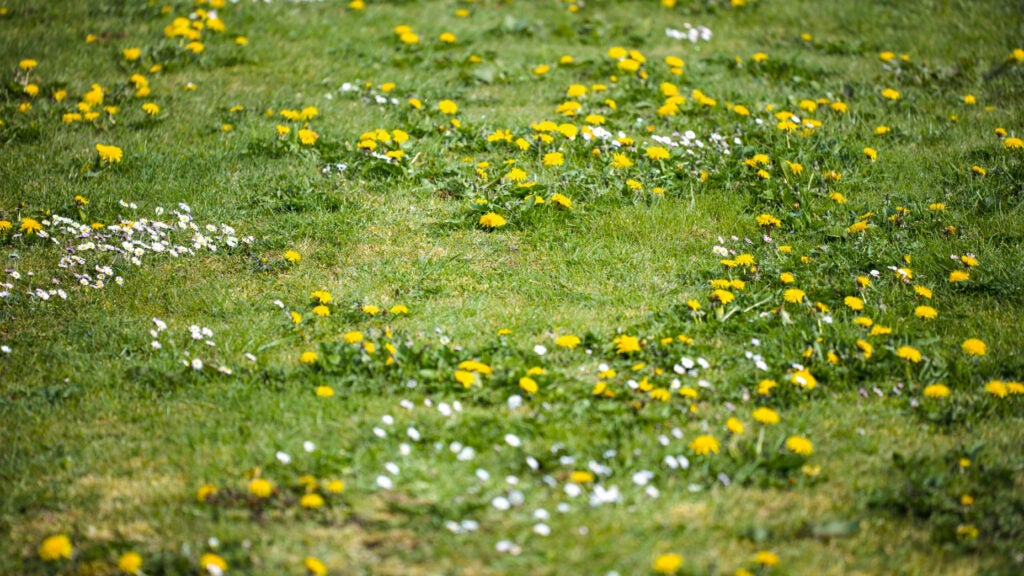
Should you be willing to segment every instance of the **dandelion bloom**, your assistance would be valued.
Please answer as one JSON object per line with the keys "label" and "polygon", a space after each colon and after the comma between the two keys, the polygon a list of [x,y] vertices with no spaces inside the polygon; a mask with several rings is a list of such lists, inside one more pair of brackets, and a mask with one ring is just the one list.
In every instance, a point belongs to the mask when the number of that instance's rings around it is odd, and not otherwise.
{"label": "dandelion bloom", "polygon": [[952,283],[960,282],[969,280],[970,276],[969,273],[961,270],[954,270],[949,274],[948,281]]}
{"label": "dandelion bloom", "polygon": [[657,161],[668,159],[670,155],[669,151],[663,147],[651,147],[646,149],[646,155],[649,159]]}
{"label": "dandelion bloom", "polygon": [[323,562],[316,558],[312,557],[307,557],[304,561],[304,566],[307,571],[315,576],[326,576],[328,573],[326,566]]}
{"label": "dandelion bloom", "polygon": [[36,220],[32,218],[25,217],[23,218],[19,227],[19,231],[23,232],[29,235],[39,233],[42,229],[42,225]]}
{"label": "dandelion bloom", "polygon": [[99,155],[101,162],[109,164],[121,162],[123,155],[122,149],[116,146],[110,145],[105,145],[97,143],[95,147]]}
{"label": "dandelion bloom", "polygon": [[1003,142],[1004,147],[1008,149],[1024,149],[1024,142],[1021,138],[1013,137],[1009,137],[1011,138],[1006,138]]}
{"label": "dandelion bloom", "polygon": [[453,374],[455,380],[461,384],[466,388],[468,388],[476,382],[476,376],[471,372],[464,370],[456,370]]}
{"label": "dandelion bloom", "polygon": [[982,340],[975,338],[964,340],[961,347],[964,353],[971,356],[984,356],[987,352],[987,346]]}
{"label": "dandelion bloom", "polygon": [[442,113],[448,115],[455,115],[458,110],[458,105],[454,101],[445,99],[438,103],[438,110]]}
{"label": "dandelion bloom", "polygon": [[203,484],[197,491],[196,498],[198,502],[203,503],[207,502],[208,498],[213,495],[217,493],[217,489],[214,485],[208,484]]}
{"label": "dandelion bloom", "polygon": [[306,129],[301,129],[298,133],[301,144],[310,146],[316,143],[319,137],[319,134],[312,130]]}
{"label": "dandelion bloom", "polygon": [[652,569],[659,574],[668,575],[675,574],[681,568],[683,561],[682,555],[672,553],[659,555],[654,561],[652,565]]}
{"label": "dandelion bloom", "polygon": [[857,297],[852,296],[848,296],[844,298],[844,304],[851,309],[855,311],[861,311],[864,309],[864,305],[863,300]]}
{"label": "dandelion bloom", "polygon": [[119,557],[117,564],[118,569],[127,574],[137,574],[141,568],[143,563],[142,557],[138,553],[132,552],[126,552]]}
{"label": "dandelion bloom", "polygon": [[593,473],[586,471],[581,471],[577,470],[572,472],[570,476],[570,481],[579,484],[584,484],[589,483],[594,481],[594,477]]}
{"label": "dandelion bloom", "polygon": [[1001,399],[1007,397],[1009,391],[1007,386],[1002,381],[994,380],[986,384],[985,391],[991,395]]}
{"label": "dandelion bloom", "polygon": [[793,303],[798,303],[802,302],[806,295],[804,291],[794,288],[784,290],[783,297],[786,302]]}
{"label": "dandelion bloom", "polygon": [[799,455],[808,456],[813,453],[813,444],[808,439],[797,436],[792,436],[786,439],[785,445],[787,449],[794,453]]}
{"label": "dandelion bloom", "polygon": [[439,41],[446,44],[451,44],[456,42],[456,36],[452,33],[446,32],[439,35]]}
{"label": "dandelion bloom", "polygon": [[199,563],[202,569],[212,574],[211,566],[220,573],[225,572],[228,568],[228,564],[223,558],[216,554],[212,553],[205,553],[200,558]]}
{"label": "dandelion bloom", "polygon": [[314,307],[312,311],[315,315],[321,317],[325,317],[330,316],[330,308],[325,305],[321,304]]}
{"label": "dandelion bloom", "polygon": [[712,291],[710,298],[712,300],[717,301],[722,304],[725,305],[731,302],[735,299],[735,295],[733,293],[726,290],[717,289]]}
{"label": "dandelion bloom", "polygon": [[812,390],[816,387],[817,381],[816,379],[807,368],[803,369],[793,373],[789,381],[795,385],[804,388],[808,390]]}
{"label": "dandelion bloom", "polygon": [[778,565],[779,559],[777,555],[768,551],[760,551],[755,555],[754,562],[766,567],[772,567]]}
{"label": "dandelion bloom", "polygon": [[634,352],[639,352],[641,349],[638,337],[626,335],[621,335],[612,340],[616,345],[616,353],[621,354],[626,354]]}
{"label": "dandelion bloom", "polygon": [[897,356],[914,363],[919,363],[922,359],[922,354],[915,348],[908,346],[900,346],[896,352]]}
{"label": "dandelion bloom", "polygon": [[141,55],[141,50],[138,48],[127,48],[122,51],[123,56],[125,60],[130,61],[135,61],[139,59]]}
{"label": "dandelion bloom", "polygon": [[769,379],[765,379],[760,381],[758,385],[757,392],[759,395],[766,396],[770,395],[772,389],[777,388],[777,382],[773,380]]}
{"label": "dandelion bloom", "polygon": [[752,416],[754,420],[762,424],[769,425],[777,424],[780,420],[780,418],[777,412],[767,407],[759,407],[753,411]]}
{"label": "dandelion bloom", "polygon": [[317,361],[319,357],[317,353],[312,351],[306,351],[301,354],[300,358],[300,362],[307,364],[313,363]]}
{"label": "dandelion bloom", "polygon": [[507,223],[506,219],[494,212],[490,212],[481,216],[478,222],[480,226],[490,229],[498,228],[506,225]]}
{"label": "dandelion bloom", "polygon": [[933,384],[925,387],[923,390],[923,394],[925,398],[940,399],[950,396],[950,389],[946,386],[942,384]]}
{"label": "dandelion bloom", "polygon": [[720,447],[719,441],[714,436],[708,435],[702,435],[695,438],[689,445],[690,449],[696,454],[700,456],[705,456],[713,453],[718,455]]}
{"label": "dandelion bloom", "polygon": [[50,562],[65,559],[70,559],[73,551],[73,548],[70,540],[64,533],[47,537],[41,544],[38,549],[38,555],[43,561]]}
{"label": "dandelion bloom", "polygon": [[158,105],[151,102],[147,102],[142,105],[142,109],[146,114],[151,116],[159,113],[160,109]]}
{"label": "dandelion bloom", "polygon": [[300,500],[300,507],[307,509],[316,509],[322,507],[324,504],[324,499],[319,494],[311,493],[302,496]]}
{"label": "dandelion bloom", "polygon": [[300,253],[294,250],[288,250],[284,252],[283,256],[286,261],[294,263],[300,261],[302,257]]}
{"label": "dandelion bloom", "polygon": [[24,59],[19,62],[19,69],[26,71],[32,70],[34,68],[38,65],[37,61],[33,59]]}
{"label": "dandelion bloom", "polygon": [[777,218],[772,215],[764,213],[757,216],[756,219],[757,224],[761,227],[768,228],[778,227],[781,226],[781,221]]}
{"label": "dandelion bloom", "polygon": [[896,90],[891,88],[887,88],[881,91],[882,97],[889,100],[896,101],[901,98],[901,94]]}
{"label": "dandelion bloom", "polygon": [[356,344],[362,341],[364,337],[362,333],[358,331],[351,331],[344,334],[343,338],[346,343],[352,344]]}
{"label": "dandelion bloom", "polygon": [[524,182],[527,178],[527,173],[520,168],[517,167],[510,170],[505,176],[505,178],[511,181],[516,182]]}
{"label": "dandelion bloom", "polygon": [[203,43],[197,41],[193,41],[188,43],[185,47],[186,49],[194,54],[198,54],[204,51],[205,47]]}
{"label": "dandelion bloom", "polygon": [[914,290],[917,295],[927,299],[932,299],[932,291],[928,288],[923,286],[915,285]]}
{"label": "dandelion bloom", "polygon": [[559,152],[552,152],[545,154],[542,161],[544,166],[562,166],[564,163],[564,155]]}
{"label": "dandelion bloom", "polygon": [[320,386],[316,388],[315,392],[318,397],[324,398],[328,398],[334,396],[334,391],[332,387],[328,386]]}
{"label": "dandelion bloom", "polygon": [[914,311],[914,316],[925,319],[933,319],[937,317],[938,313],[934,308],[930,306],[923,305],[921,306],[917,306]]}
{"label": "dandelion bloom", "polygon": [[612,166],[615,168],[624,169],[632,167],[634,164],[632,160],[624,154],[618,153],[613,153],[613,159]]}
{"label": "dandelion bloom", "polygon": [[790,284],[795,282],[795,277],[792,273],[786,272],[780,273],[779,279],[782,283],[786,284]]}
{"label": "dandelion bloom", "polygon": [[871,161],[875,161],[877,159],[878,153],[876,150],[870,147],[863,148],[864,155]]}
{"label": "dandelion bloom", "polygon": [[533,379],[529,377],[523,377],[519,379],[518,386],[524,391],[529,394],[536,394],[539,388],[537,382]]}
{"label": "dandelion bloom", "polygon": [[864,221],[858,221],[846,228],[847,234],[853,234],[865,231],[868,227],[868,223]]}
{"label": "dandelion bloom", "polygon": [[725,426],[728,431],[735,435],[741,435],[744,431],[744,425],[738,418],[732,417],[725,422]]}
{"label": "dandelion bloom", "polygon": [[570,210],[572,209],[572,203],[571,199],[561,193],[557,193],[551,196],[550,201],[556,206]]}
{"label": "dandelion bloom", "polygon": [[567,334],[558,337],[555,341],[556,345],[563,348],[572,349],[579,345],[582,340],[578,337],[571,334]]}

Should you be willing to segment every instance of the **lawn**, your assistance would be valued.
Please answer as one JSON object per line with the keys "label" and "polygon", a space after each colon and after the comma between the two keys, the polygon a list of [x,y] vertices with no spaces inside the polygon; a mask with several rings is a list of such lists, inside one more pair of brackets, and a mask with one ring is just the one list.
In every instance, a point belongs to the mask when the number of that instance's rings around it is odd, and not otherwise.
{"label": "lawn", "polygon": [[0,9],[0,249],[0,574],[86,575],[351,574],[708,574],[1020,574],[1024,565],[1024,201],[1024,1],[591,0],[250,1],[9,0]]}

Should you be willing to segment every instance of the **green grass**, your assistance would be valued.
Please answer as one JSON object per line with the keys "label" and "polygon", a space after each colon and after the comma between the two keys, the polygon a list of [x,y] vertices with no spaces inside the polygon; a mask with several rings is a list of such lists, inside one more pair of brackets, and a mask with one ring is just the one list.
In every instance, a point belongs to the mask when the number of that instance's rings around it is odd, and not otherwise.
{"label": "green grass", "polygon": [[[209,7],[180,2],[10,2],[0,18],[0,220],[6,294],[0,305],[0,444],[0,574],[115,574],[121,553],[139,552],[145,574],[206,574],[199,557],[213,551],[229,563],[229,574],[303,574],[305,557],[321,559],[333,574],[649,574],[659,554],[681,553],[685,574],[1013,574],[1022,571],[1024,520],[1022,397],[1014,386],[1004,399],[989,382],[1022,380],[1024,150],[1005,145],[1024,133],[1024,65],[1011,58],[1024,30],[1022,2],[723,2],[589,1],[573,14],[565,2],[371,2],[361,11],[336,1],[227,4],[217,10],[226,32],[202,31],[200,55],[163,31],[173,19]],[[239,244],[177,257],[147,253],[136,266],[125,256],[81,251],[94,284],[97,264],[112,266],[102,288],[82,287],[59,260],[87,239],[59,232],[55,215],[108,226],[145,219],[174,223],[183,201],[199,227],[231,225]],[[546,120],[583,127],[588,114],[605,115],[607,130],[635,141],[620,147],[579,136],[541,144],[531,125]],[[389,164],[360,150],[360,135],[378,128],[408,132],[402,160]],[[689,129],[706,145],[658,163],[644,157],[653,135],[679,138]],[[65,123],[92,84],[101,84],[116,115]],[[642,52],[644,78],[621,71],[607,53],[615,45]],[[73,558],[46,562],[38,550],[55,533],[71,538]],[[461,362],[473,358],[494,369],[467,389],[454,379]],[[819,128],[785,133],[776,127],[780,110],[823,122]],[[589,87],[575,118],[556,113],[572,83]],[[708,26],[714,37],[695,44],[664,35],[687,24]],[[659,116],[665,81],[686,97],[677,115]],[[697,456],[689,442],[708,433],[721,443],[719,454]],[[672,391],[674,378],[698,394],[659,401],[645,387]],[[725,266],[715,247],[753,256],[757,265]],[[276,486],[266,501],[248,494],[248,482],[258,475]],[[24,218],[36,218],[57,242],[18,232]],[[530,150],[486,139],[498,129],[531,141]],[[506,178],[513,159],[537,185],[522,189]],[[710,298],[714,280],[734,281],[731,304]],[[781,423],[763,427],[750,416],[759,405],[778,411]],[[315,316],[311,292],[330,291],[330,317]],[[818,379],[812,391],[791,383],[799,363]],[[121,147],[121,162],[100,163],[96,143]],[[767,243],[755,218],[763,213],[782,221]],[[790,435],[811,440],[813,454],[795,454],[784,445]],[[488,231],[477,220],[491,210],[506,217],[508,225]],[[307,511],[298,502],[307,490],[324,495],[325,507]],[[960,347],[970,337],[985,341],[987,354],[971,358]],[[408,306],[409,314],[368,315],[365,306]],[[392,30],[410,24],[421,42],[406,47]],[[309,121],[287,121],[281,110],[318,108]],[[519,381],[536,365],[539,392],[527,395]],[[941,382],[952,391],[947,399],[925,398],[923,389]],[[128,78],[145,75],[151,95],[137,98]],[[436,106],[445,99],[458,103],[457,127]],[[189,337],[191,325],[210,328],[212,346]],[[570,333],[582,339],[577,349],[559,349],[554,339]],[[639,351],[617,352],[621,335],[638,337]],[[753,562],[759,550],[779,555],[771,570]],[[573,472],[596,472],[572,498]],[[893,331],[871,337],[858,315]],[[685,59],[683,75],[670,74],[665,56]],[[543,166],[548,151],[564,152],[565,166]],[[898,357],[903,345],[922,352],[919,364]],[[614,152],[626,152],[635,166],[612,168]],[[590,505],[604,490],[618,491],[619,501]],[[28,293],[38,288],[66,291],[45,301]],[[297,136],[308,125],[320,138],[308,147]],[[936,308],[933,321],[914,316],[921,304]],[[553,206],[556,192],[572,199],[571,211]],[[700,359],[692,374],[676,375],[675,366]],[[177,231],[172,245],[192,245],[191,232]],[[739,437],[725,430],[731,416],[745,425]],[[377,349],[344,341],[355,330]],[[756,392],[763,378],[779,383],[767,396]],[[125,62],[122,50],[141,48],[140,62]],[[155,317],[169,326],[151,346]],[[698,105],[695,88],[717,101],[714,107]],[[864,300],[862,313],[843,304],[853,294]],[[195,495],[207,483],[218,490],[202,503]],[[729,143],[729,155],[708,140],[714,133]],[[756,153],[769,156],[767,166],[747,166]],[[325,489],[331,479],[346,483],[340,495]],[[947,280],[958,270],[970,270],[968,282]],[[885,87],[900,91],[898,102],[880,96]],[[883,50],[908,60],[885,65]],[[500,497],[524,502],[504,511]],[[478,530],[449,529],[469,519]],[[951,259],[971,254],[976,268]],[[807,298],[786,302],[791,287]],[[890,267],[912,270],[905,282]],[[147,118],[142,102],[161,107]],[[688,469],[668,465],[684,455]]]}

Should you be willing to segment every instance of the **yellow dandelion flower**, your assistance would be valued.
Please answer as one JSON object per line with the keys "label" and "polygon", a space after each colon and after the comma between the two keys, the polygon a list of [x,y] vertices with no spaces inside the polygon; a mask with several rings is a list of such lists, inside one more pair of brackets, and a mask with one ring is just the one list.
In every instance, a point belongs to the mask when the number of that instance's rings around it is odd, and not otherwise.
{"label": "yellow dandelion flower", "polygon": [[671,553],[669,554],[663,554],[656,557],[652,565],[652,569],[659,574],[670,575],[677,573],[683,564],[683,560],[682,555]]}
{"label": "yellow dandelion flower", "polygon": [[865,308],[863,300],[857,297],[852,296],[848,296],[844,298],[844,304],[852,310],[857,311],[861,311]]}
{"label": "yellow dandelion flower", "polygon": [[116,146],[99,144],[96,144],[95,147],[99,155],[100,161],[107,164],[117,163],[121,162],[123,155],[122,149]]}
{"label": "yellow dandelion flower", "polygon": [[300,507],[307,509],[317,509],[323,506],[325,504],[323,497],[315,493],[309,493],[302,496],[300,500]]}
{"label": "yellow dandelion flower", "polygon": [[[305,569],[314,576],[327,576],[328,570],[325,564],[315,557],[306,557],[303,563]],[[351,8],[353,4],[358,4],[362,5],[362,0],[354,0],[350,5]],[[355,9],[362,9],[362,7],[358,8],[352,8]]]}
{"label": "yellow dandelion flower", "polygon": [[795,288],[791,288],[783,291],[783,299],[787,302],[796,304],[802,302],[806,296],[806,293],[802,290]]}
{"label": "yellow dandelion flower", "polygon": [[922,305],[916,307],[914,311],[914,315],[919,318],[926,319],[932,319],[937,318],[938,315],[937,310],[930,306]]}
{"label": "yellow dandelion flower", "polygon": [[564,155],[560,152],[550,152],[545,154],[542,161],[544,166],[562,166],[564,163]]}
{"label": "yellow dandelion flower", "polygon": [[914,363],[919,363],[922,359],[922,354],[916,349],[912,347],[904,345],[899,347],[896,351],[896,355],[900,358],[907,360]]}
{"label": "yellow dandelion flower", "polygon": [[985,356],[987,353],[987,346],[982,340],[975,338],[971,338],[964,341],[961,346],[964,353],[970,356]]}
{"label": "yellow dandelion flower", "polygon": [[754,562],[765,567],[773,567],[779,564],[779,559],[777,555],[768,551],[760,551],[755,555]]}
{"label": "yellow dandelion flower", "polygon": [[624,169],[632,167],[634,164],[630,158],[624,154],[618,153],[613,153],[613,157],[612,166],[615,168]]}
{"label": "yellow dandelion flower", "polygon": [[272,494],[273,488],[272,484],[268,480],[261,478],[255,478],[249,482],[248,490],[250,494],[258,498],[264,499],[269,497]]}
{"label": "yellow dandelion flower", "polygon": [[960,270],[954,270],[949,274],[948,279],[949,282],[952,283],[968,281],[970,279],[970,275],[968,272]]}
{"label": "yellow dandelion flower", "polygon": [[556,346],[563,348],[569,349],[573,349],[581,343],[581,339],[574,335],[570,334],[566,334],[558,337],[555,341]]}
{"label": "yellow dandelion flower", "polygon": [[1006,398],[1009,392],[1008,388],[1002,381],[994,380],[989,382],[985,386],[985,391],[991,395],[1001,399]]}
{"label": "yellow dandelion flower", "polygon": [[950,389],[946,386],[942,384],[933,384],[925,387],[922,392],[924,397],[935,399],[942,399],[948,397],[950,394]]}
{"label": "yellow dandelion flower", "polygon": [[228,568],[228,564],[223,558],[216,554],[212,553],[205,553],[200,558],[199,563],[202,569],[212,574],[215,569],[220,573],[225,572]]}
{"label": "yellow dandelion flower", "polygon": [[690,449],[699,456],[706,456],[713,453],[718,455],[720,448],[719,442],[714,436],[708,435],[702,435],[696,437],[689,445]]}
{"label": "yellow dandelion flower", "polygon": [[769,425],[777,424],[780,420],[780,418],[777,412],[767,407],[759,407],[752,412],[752,416],[754,420],[762,424]]}
{"label": "yellow dandelion flower", "polygon": [[613,339],[613,341],[616,345],[616,353],[621,354],[626,354],[634,352],[639,352],[641,349],[639,338],[637,337],[626,335],[621,335]]}
{"label": "yellow dandelion flower", "polygon": [[646,149],[646,155],[649,159],[657,161],[668,159],[670,155],[669,151],[663,147],[651,147]]}
{"label": "yellow dandelion flower", "polygon": [[807,368],[794,372],[790,378],[791,383],[797,386],[809,390],[813,390],[817,384],[817,380]]}
{"label": "yellow dandelion flower", "polygon": [[883,98],[893,101],[898,101],[901,97],[900,92],[891,88],[887,88],[882,90],[881,94]]}
{"label": "yellow dandelion flower", "polygon": [[797,436],[790,436],[785,443],[786,448],[792,452],[799,455],[808,456],[813,453],[813,444],[808,439]]}
{"label": "yellow dandelion flower", "polygon": [[73,551],[72,543],[66,535],[62,534],[58,534],[46,538],[41,544],[38,549],[38,554],[41,560],[47,562],[51,562],[71,558]]}
{"label": "yellow dandelion flower", "polygon": [[758,395],[766,396],[770,395],[771,391],[777,386],[777,381],[769,379],[765,379],[760,381],[758,385],[757,390]]}
{"label": "yellow dandelion flower", "polygon": [[23,217],[18,230],[29,235],[36,234],[43,230],[40,222],[33,218]]}
{"label": "yellow dandelion flower", "polygon": [[507,223],[506,219],[497,213],[490,212],[481,216],[478,223],[481,227],[492,229],[498,228],[506,225]]}

